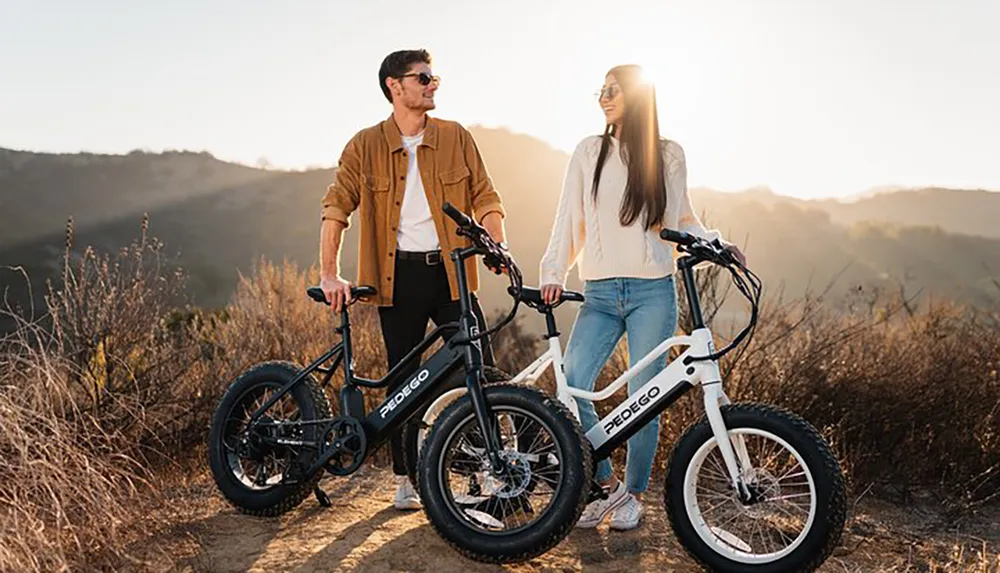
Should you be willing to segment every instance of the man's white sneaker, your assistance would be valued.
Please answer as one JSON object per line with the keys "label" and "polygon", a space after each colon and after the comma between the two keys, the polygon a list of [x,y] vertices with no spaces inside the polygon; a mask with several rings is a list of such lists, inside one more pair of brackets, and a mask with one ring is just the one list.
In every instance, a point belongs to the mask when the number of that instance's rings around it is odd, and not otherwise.
{"label": "man's white sneaker", "polygon": [[394,501],[395,508],[402,510],[413,510],[421,508],[421,502],[415,490],[409,480],[408,476],[396,476],[397,486]]}
{"label": "man's white sneaker", "polygon": [[575,527],[588,528],[593,528],[600,524],[606,516],[623,504],[628,500],[629,495],[623,482],[619,481],[615,489],[610,492],[607,499],[599,499],[588,504]]}
{"label": "man's white sneaker", "polygon": [[645,512],[643,504],[632,494],[628,494],[626,502],[616,509],[612,515],[610,523],[611,528],[617,530],[628,530],[636,528]]}

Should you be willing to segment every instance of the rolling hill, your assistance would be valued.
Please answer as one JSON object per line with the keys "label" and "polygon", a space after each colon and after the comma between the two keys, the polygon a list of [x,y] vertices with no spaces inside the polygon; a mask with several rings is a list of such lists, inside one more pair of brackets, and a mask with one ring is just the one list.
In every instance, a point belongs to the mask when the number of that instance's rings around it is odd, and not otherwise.
{"label": "rolling hill", "polygon": [[[210,307],[226,304],[238,272],[247,272],[258,258],[291,259],[303,267],[315,263],[318,255],[319,202],[334,172],[332,168],[298,172],[265,170],[221,161],[204,152],[130,153],[126,155],[50,154],[0,149],[0,268],[0,289],[11,301],[26,302],[28,285],[11,267],[22,267],[31,279],[38,304],[46,278],[57,277],[62,258],[67,217],[73,217],[77,245],[91,245],[100,250],[116,250],[136,238],[143,213],[150,215],[150,233],[161,240],[189,274],[192,303]],[[786,297],[797,297],[808,289],[820,290],[836,276],[833,299],[860,285],[897,289],[904,280],[908,294],[919,290],[984,306],[997,306],[1000,294],[995,278],[1000,276],[1000,226],[1000,193],[941,189],[903,190],[872,195],[853,201],[802,201],[759,189],[730,194],[695,188],[692,201],[708,222],[745,248],[753,268],[771,289],[782,287]],[[504,130],[473,128],[475,137],[507,205],[509,242],[531,285],[537,281],[537,263],[546,245],[567,157],[537,139]],[[491,307],[506,307],[505,279],[484,274],[484,301]],[[345,243],[343,259],[348,276],[354,276],[356,229],[351,229]],[[573,269],[569,287],[580,287]]]}

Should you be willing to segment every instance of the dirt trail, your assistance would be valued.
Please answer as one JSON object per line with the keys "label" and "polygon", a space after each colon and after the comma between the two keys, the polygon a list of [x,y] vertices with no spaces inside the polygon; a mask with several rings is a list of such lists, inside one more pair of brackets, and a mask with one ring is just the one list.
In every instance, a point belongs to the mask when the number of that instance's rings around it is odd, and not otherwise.
{"label": "dirt trail", "polygon": [[[190,486],[170,493],[170,526],[141,542],[148,562],[141,569],[196,572],[289,571],[301,573],[325,571],[423,571],[437,573],[453,571],[587,571],[639,573],[645,571],[698,571],[675,540],[666,519],[658,488],[647,494],[647,513],[641,528],[630,532],[611,532],[605,525],[595,530],[576,530],[551,552],[529,562],[505,567],[488,566],[464,559],[437,536],[421,511],[403,512],[392,508],[393,481],[387,471],[364,468],[351,478],[327,479],[323,484],[335,504],[326,510],[312,497],[284,517],[268,520],[241,515],[224,504],[207,477],[200,477]],[[960,570],[958,558],[967,561],[969,570],[1000,572],[1000,507],[946,534],[935,512],[917,509],[904,510],[871,502],[855,507],[841,546],[821,570],[825,572],[859,571]],[[976,554],[986,542],[988,554],[985,560]],[[952,555],[955,547],[964,548],[960,558]]]}

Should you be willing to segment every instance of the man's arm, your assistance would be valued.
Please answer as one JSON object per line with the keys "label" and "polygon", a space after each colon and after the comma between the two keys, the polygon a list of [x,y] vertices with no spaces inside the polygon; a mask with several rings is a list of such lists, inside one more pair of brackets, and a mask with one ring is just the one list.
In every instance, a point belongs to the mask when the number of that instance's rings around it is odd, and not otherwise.
{"label": "man's arm", "polygon": [[482,224],[492,238],[499,243],[505,241],[505,229],[503,217],[499,211],[490,211],[482,220]]}
{"label": "man's arm", "polygon": [[476,143],[470,132],[462,127],[462,142],[465,161],[471,173],[470,187],[473,211],[473,215],[486,229],[492,238],[498,242],[505,241],[505,232],[503,219],[506,215],[500,196],[495,187]]}
{"label": "man's arm", "polygon": [[340,269],[339,262],[340,248],[344,232],[347,227],[344,223],[334,219],[323,219],[321,228],[320,257],[321,278],[333,278],[340,277]]}
{"label": "man's arm", "polygon": [[356,136],[346,146],[341,156],[334,182],[328,188],[322,200],[322,217],[320,244],[320,286],[334,310],[340,311],[345,302],[350,302],[350,282],[340,277],[339,257],[344,231],[350,226],[350,216],[357,207],[360,200],[360,146]]}

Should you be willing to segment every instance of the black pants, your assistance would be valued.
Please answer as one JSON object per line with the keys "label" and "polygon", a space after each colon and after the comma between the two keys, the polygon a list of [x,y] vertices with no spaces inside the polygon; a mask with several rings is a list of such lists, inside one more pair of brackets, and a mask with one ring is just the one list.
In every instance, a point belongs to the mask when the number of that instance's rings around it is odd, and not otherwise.
{"label": "black pants", "polygon": [[[397,257],[394,273],[395,286],[392,307],[378,307],[382,333],[388,356],[388,368],[392,368],[425,338],[429,319],[436,325],[458,321],[460,314],[460,301],[452,301],[445,268],[446,260],[430,266],[423,260],[416,260]],[[403,465],[401,431],[397,430],[390,437],[393,471],[397,475],[406,475],[406,469]],[[403,371],[396,384],[387,388],[387,397],[419,367],[419,360],[414,360]],[[487,328],[481,306],[475,294],[471,295],[472,308],[481,332]],[[481,339],[484,365],[496,365],[488,336]],[[451,338],[457,331],[445,332],[445,340]]]}

